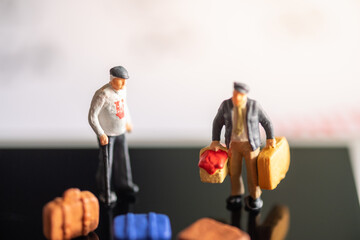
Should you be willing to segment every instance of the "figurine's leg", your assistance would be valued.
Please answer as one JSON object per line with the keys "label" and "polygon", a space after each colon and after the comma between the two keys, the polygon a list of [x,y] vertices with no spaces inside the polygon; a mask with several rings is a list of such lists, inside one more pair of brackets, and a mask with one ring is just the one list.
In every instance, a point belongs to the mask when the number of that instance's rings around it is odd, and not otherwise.
{"label": "figurine's leg", "polygon": [[250,195],[254,200],[260,197],[262,192],[258,184],[257,163],[257,158],[259,154],[260,150],[259,148],[254,151],[253,152],[249,143],[249,147],[247,151],[245,151],[244,155],[246,164],[247,174],[248,189],[250,193]]}
{"label": "figurine's leg", "polygon": [[108,139],[109,139],[108,148],[108,164],[109,162],[108,168],[109,176],[110,190],[113,190],[112,180],[113,176],[113,170],[112,172],[114,161],[115,149],[115,145],[116,137],[112,136],[109,136]]}
{"label": "figurine's leg", "polygon": [[114,166],[113,170],[114,178],[114,184],[117,190],[121,191],[119,192],[125,191],[136,192],[138,191],[138,187],[133,183],[132,176],[128,147],[125,134],[123,134],[116,137],[116,140],[114,148]]}
{"label": "figurine's leg", "polygon": [[243,180],[241,175],[242,169],[242,160],[243,156],[239,150],[238,148],[238,144],[235,143],[231,145],[232,151],[232,156],[230,159],[230,166],[231,186],[231,195],[234,196],[239,195],[243,195],[244,193],[244,187]]}

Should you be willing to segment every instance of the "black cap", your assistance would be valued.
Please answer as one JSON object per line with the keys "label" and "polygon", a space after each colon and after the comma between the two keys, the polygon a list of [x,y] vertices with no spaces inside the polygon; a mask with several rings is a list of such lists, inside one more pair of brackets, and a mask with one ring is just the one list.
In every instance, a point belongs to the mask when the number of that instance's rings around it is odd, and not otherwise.
{"label": "black cap", "polygon": [[117,66],[110,69],[110,74],[115,77],[118,78],[128,79],[129,78],[127,70],[123,67],[121,66]]}
{"label": "black cap", "polygon": [[249,89],[248,85],[247,85],[243,83],[238,82],[234,82],[234,89],[239,92],[245,94],[247,94],[248,93],[250,89]]}

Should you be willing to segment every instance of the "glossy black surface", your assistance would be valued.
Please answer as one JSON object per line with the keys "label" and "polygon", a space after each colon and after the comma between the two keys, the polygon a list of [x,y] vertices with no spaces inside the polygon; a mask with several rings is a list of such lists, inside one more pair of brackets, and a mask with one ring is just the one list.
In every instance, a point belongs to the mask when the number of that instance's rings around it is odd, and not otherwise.
{"label": "glossy black surface", "polygon": [[[288,207],[290,212],[290,228],[286,239],[360,239],[360,210],[350,164],[348,150],[344,148],[321,148],[314,149],[292,148],[290,169],[285,180],[274,191],[263,191],[264,206],[256,221],[261,223],[274,205],[280,204]],[[230,223],[232,219],[245,230],[252,229],[248,224],[249,214],[243,210],[238,216],[227,211],[225,201],[230,191],[230,183],[228,178],[221,184],[205,184],[200,182],[197,165],[199,148],[176,148],[130,149],[134,181],[141,189],[134,204],[121,204],[109,211],[101,207],[101,223],[96,232],[97,236],[87,239],[110,239],[111,219],[117,215],[128,210],[135,213],[154,212],[167,214],[170,218],[174,237],[180,231],[198,219],[204,217],[211,217],[221,221]],[[95,174],[97,166],[98,149],[2,149],[0,153],[0,187],[1,191],[0,206],[0,239],[44,239],[42,232],[42,206],[62,194],[67,188],[74,187],[95,192]]]}

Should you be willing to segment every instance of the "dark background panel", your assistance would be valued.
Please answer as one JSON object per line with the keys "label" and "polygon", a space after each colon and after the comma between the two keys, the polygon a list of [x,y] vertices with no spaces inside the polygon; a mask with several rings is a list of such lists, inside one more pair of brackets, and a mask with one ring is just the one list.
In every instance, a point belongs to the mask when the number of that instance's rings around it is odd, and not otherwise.
{"label": "dark background panel", "polygon": [[[287,239],[360,239],[360,211],[347,148],[292,148],[290,169],[284,181],[273,191],[263,191],[264,206],[261,213],[261,221],[263,221],[273,206],[280,204],[288,207],[290,211],[290,228]],[[98,162],[98,149],[1,149],[0,154],[0,239],[43,239],[41,214],[43,205],[61,195],[68,188],[75,187],[96,193],[95,182],[95,174]],[[130,210],[137,213],[146,213],[150,211],[167,214],[170,218],[174,235],[196,220],[203,217],[210,217],[230,223],[230,213],[225,208],[225,200],[230,192],[230,182],[228,177],[223,184],[207,184],[200,182],[197,164],[199,148],[132,148],[130,152],[134,181],[141,187],[136,203],[131,205]],[[106,239],[103,233],[111,228],[105,224],[107,215],[102,207],[100,227],[97,231],[100,239]],[[241,226],[246,230],[248,213],[242,210]],[[244,167],[244,179],[246,185],[246,172]],[[115,210],[113,217],[119,213]]]}

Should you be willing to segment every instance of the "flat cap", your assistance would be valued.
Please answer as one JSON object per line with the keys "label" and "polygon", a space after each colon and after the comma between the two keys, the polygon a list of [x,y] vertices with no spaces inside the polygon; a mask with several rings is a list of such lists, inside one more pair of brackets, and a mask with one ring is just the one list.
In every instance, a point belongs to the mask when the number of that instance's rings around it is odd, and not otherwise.
{"label": "flat cap", "polygon": [[127,70],[124,67],[120,66],[116,66],[110,69],[110,74],[115,77],[118,78],[128,79],[129,78]]}
{"label": "flat cap", "polygon": [[249,92],[250,88],[246,84],[238,82],[234,82],[234,90],[235,90],[241,93],[247,94]]}

